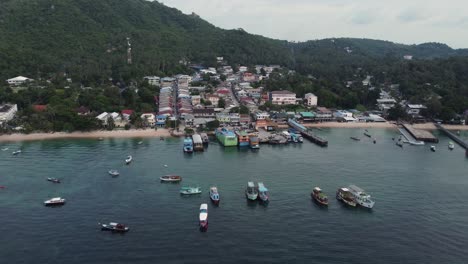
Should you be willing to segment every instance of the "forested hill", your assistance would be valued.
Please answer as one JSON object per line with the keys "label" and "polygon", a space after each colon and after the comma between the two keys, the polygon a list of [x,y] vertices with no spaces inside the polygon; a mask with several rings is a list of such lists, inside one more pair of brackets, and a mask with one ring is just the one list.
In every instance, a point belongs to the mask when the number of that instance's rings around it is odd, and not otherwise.
{"label": "forested hill", "polygon": [[[212,25],[195,15],[185,15],[176,9],[167,7],[160,3],[141,0],[1,0],[0,11],[0,77],[3,79],[18,75],[25,75],[32,78],[45,77],[66,71],[76,80],[99,82],[110,77],[117,79],[129,79],[148,74],[170,74],[180,71],[178,62],[184,59],[189,61],[213,64],[216,56],[222,56],[232,64],[279,64],[294,68],[302,73],[318,71],[321,60],[332,64],[347,65],[358,61],[364,63],[390,57],[399,58],[408,53],[419,59],[441,58],[468,54],[468,50],[455,50],[443,44],[431,43],[416,45],[405,45],[384,41],[364,39],[330,39],[297,43],[271,39],[256,35],[249,34],[243,30],[223,30]],[[126,62],[127,36],[132,44],[133,65],[128,66]],[[346,49],[352,50],[351,54]]]}

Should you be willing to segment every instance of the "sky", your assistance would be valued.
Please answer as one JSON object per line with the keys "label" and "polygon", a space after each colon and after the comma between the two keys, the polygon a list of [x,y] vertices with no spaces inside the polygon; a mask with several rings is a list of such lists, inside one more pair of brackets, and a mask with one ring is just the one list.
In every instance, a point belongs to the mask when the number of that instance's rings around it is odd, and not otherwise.
{"label": "sky", "polygon": [[226,29],[242,28],[248,32],[272,38],[294,41],[302,41],[327,38],[345,37],[368,38],[386,40],[407,44],[418,44],[426,42],[438,42],[445,43],[454,48],[468,48],[468,1],[464,0],[318,0],[183,0],[159,0],[166,5],[176,8],[187,14],[194,12],[204,19],[216,26]]}

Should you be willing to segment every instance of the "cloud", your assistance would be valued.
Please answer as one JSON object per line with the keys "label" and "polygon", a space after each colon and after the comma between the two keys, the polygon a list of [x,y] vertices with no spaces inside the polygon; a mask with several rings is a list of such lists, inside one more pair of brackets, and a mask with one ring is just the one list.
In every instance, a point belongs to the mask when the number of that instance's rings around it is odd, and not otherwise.
{"label": "cloud", "polygon": [[417,9],[407,9],[399,14],[397,17],[398,20],[404,23],[408,23],[417,22],[423,21],[429,18],[429,14]]}

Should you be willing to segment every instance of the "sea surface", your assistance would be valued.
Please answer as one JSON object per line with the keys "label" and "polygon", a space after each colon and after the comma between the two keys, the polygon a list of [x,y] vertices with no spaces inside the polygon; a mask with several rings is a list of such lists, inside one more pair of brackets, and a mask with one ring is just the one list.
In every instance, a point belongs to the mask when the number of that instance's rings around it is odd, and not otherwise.
{"label": "sea surface", "polygon": [[[108,139],[58,140],[34,142],[1,143],[0,147],[10,149],[0,152],[0,185],[7,187],[0,190],[0,263],[58,263],[63,264],[88,263],[338,263],[468,263],[468,160],[459,145],[451,152],[447,146],[449,139],[435,132],[441,139],[436,152],[430,152],[430,145],[397,147],[392,139],[397,137],[397,131],[388,129],[368,129],[376,139],[376,145],[363,135],[364,129],[325,129],[317,132],[329,140],[329,146],[323,149],[309,142],[284,146],[262,145],[260,150],[224,148],[213,140],[205,152],[190,155],[182,153],[182,139]],[[353,184],[366,190],[377,201],[373,210],[346,207],[335,199],[335,190]],[[248,181],[263,181],[270,191],[271,201],[267,206],[254,202],[247,202],[243,193]],[[97,223],[123,222],[132,229],[124,235],[101,231]],[[311,200],[310,193],[314,186],[320,186],[331,200],[328,208],[320,207]],[[209,203],[209,229],[203,233],[198,230],[198,211],[201,203]],[[180,186],[203,187],[202,195],[184,197],[179,194]],[[167,184],[159,182],[159,176],[176,173],[184,178],[181,184]],[[208,191],[213,184],[218,187],[221,197],[220,207],[210,204]],[[63,207],[50,208],[43,205],[44,200],[59,196],[68,199]],[[121,174],[116,179],[108,175],[108,169],[118,169]],[[61,178],[62,184],[56,184],[46,181],[47,176]],[[123,161],[130,153],[135,160],[128,166]],[[11,152],[20,148],[24,152],[14,157]],[[363,138],[360,142],[350,140],[350,135]]]}

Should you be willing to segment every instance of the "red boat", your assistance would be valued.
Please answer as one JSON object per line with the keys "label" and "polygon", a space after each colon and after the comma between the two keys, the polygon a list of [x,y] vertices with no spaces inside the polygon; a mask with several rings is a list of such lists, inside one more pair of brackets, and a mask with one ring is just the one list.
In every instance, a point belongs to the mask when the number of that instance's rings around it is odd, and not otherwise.
{"label": "red boat", "polygon": [[319,187],[315,187],[312,192],[311,195],[312,198],[317,202],[322,205],[328,205],[328,198],[322,191]]}
{"label": "red boat", "polygon": [[181,176],[173,175],[168,175],[160,177],[160,180],[164,182],[179,182],[183,179],[182,178]]}

